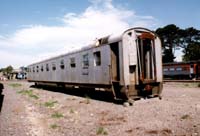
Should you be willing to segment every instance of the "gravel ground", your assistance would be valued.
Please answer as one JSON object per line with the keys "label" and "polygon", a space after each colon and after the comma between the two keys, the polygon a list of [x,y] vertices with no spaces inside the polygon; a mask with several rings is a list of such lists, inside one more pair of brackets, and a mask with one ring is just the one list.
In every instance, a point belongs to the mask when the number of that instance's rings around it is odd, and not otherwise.
{"label": "gravel ground", "polygon": [[99,93],[100,92],[94,93],[99,97],[94,97],[90,93],[85,96],[85,91],[77,96],[77,93],[70,93],[68,92],[62,93],[57,90],[52,91],[43,89],[32,88],[30,83],[24,82],[13,82],[3,82],[5,88],[3,92],[5,96],[1,114],[0,112],[0,136],[93,136],[98,135],[121,136],[140,136],[144,135],[157,136],[200,136],[200,89],[196,84],[180,83],[164,83],[163,97],[162,101],[157,98],[141,100],[135,102],[133,106],[125,107],[121,104],[114,103],[107,98],[107,95]]}

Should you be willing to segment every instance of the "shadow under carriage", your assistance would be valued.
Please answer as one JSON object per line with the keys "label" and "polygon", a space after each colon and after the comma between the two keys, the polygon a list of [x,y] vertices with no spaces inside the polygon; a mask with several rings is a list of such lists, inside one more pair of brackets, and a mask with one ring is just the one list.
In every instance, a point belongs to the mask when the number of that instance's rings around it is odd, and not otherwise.
{"label": "shadow under carriage", "polygon": [[79,87],[80,88],[69,87],[55,86],[39,85],[31,85],[33,86],[29,86],[33,88],[38,88],[43,89],[54,92],[59,92],[65,94],[71,95],[74,96],[78,96],[83,98],[87,98],[95,100],[103,101],[106,102],[113,103],[121,105],[125,102],[125,100],[121,100],[117,99],[119,100],[114,99],[113,94],[112,92],[106,91],[95,90],[95,88]]}

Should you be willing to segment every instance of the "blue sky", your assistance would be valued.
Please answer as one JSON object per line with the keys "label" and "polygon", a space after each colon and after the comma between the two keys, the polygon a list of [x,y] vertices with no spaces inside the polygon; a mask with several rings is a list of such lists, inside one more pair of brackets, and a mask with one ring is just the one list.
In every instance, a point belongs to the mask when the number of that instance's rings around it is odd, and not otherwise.
{"label": "blue sky", "polygon": [[110,34],[118,33],[129,27],[140,26],[155,30],[156,28],[165,26],[165,25],[173,23],[182,28],[193,27],[200,29],[200,1],[196,0],[170,0],[166,1],[160,0],[152,0],[154,1],[146,0],[73,0],[75,1],[67,0],[0,0],[0,54],[5,57],[0,57],[0,68],[8,65],[12,65],[16,68],[20,66],[25,66],[35,61],[36,61],[63,53],[65,53],[71,50],[85,46],[95,38]]}

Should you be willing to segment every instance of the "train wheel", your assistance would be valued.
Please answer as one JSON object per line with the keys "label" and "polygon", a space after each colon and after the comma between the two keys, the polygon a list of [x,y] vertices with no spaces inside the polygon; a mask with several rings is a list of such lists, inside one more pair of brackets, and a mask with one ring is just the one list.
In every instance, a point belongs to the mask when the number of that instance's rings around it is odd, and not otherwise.
{"label": "train wheel", "polygon": [[135,101],[133,99],[129,99],[128,102],[130,106],[134,106],[133,105]]}
{"label": "train wheel", "polygon": [[124,108],[125,107],[129,107],[130,106],[129,101],[128,103],[127,101],[123,103]]}

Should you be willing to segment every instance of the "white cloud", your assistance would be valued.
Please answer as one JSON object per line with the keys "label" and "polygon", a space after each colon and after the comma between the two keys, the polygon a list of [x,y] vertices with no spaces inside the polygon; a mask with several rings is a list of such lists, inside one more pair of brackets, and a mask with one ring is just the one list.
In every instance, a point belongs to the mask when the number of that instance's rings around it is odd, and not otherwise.
{"label": "white cloud", "polygon": [[3,54],[7,57],[0,57],[0,67],[4,67],[10,64],[16,67],[23,65],[27,65],[33,62],[56,55],[67,52],[80,47],[85,46],[92,42],[95,38],[107,35],[112,34],[123,32],[126,28],[138,26],[151,28],[155,27],[157,21],[151,16],[141,16],[137,15],[133,10],[129,10],[121,8],[117,8],[112,4],[112,0],[89,0],[92,4],[83,12],[79,14],[73,13],[67,13],[61,20],[65,25],[59,26],[30,25],[29,27],[21,28],[11,35],[6,37],[4,36],[0,36],[0,48],[1,54]]}
{"label": "white cloud", "polygon": [[32,58],[32,56],[21,54],[17,54],[5,51],[0,50],[0,56],[1,54],[0,60],[1,66],[5,67],[11,65],[16,67],[14,68],[18,68],[22,66],[24,65],[22,64],[27,64],[27,63],[35,60]]}

